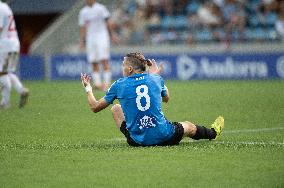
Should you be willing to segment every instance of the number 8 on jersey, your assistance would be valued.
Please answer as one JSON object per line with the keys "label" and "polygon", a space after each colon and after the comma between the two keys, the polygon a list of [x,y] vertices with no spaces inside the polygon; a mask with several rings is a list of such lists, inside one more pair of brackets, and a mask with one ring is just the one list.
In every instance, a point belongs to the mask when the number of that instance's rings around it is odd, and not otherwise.
{"label": "number 8 on jersey", "polygon": [[[149,109],[150,107],[150,96],[148,94],[148,87],[145,85],[141,85],[136,88],[136,93],[137,95],[136,100],[137,108],[141,111],[145,111]],[[145,97],[146,103],[146,105],[144,107],[142,106],[141,101],[142,97]],[[143,92],[141,92],[141,89],[143,89]]]}

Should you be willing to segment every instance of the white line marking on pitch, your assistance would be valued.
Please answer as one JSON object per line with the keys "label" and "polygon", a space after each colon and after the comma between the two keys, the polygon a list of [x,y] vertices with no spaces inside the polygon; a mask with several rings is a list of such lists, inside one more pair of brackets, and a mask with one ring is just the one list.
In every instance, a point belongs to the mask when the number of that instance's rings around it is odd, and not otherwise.
{"label": "white line marking on pitch", "polygon": [[[230,144],[239,145],[237,144],[242,145],[259,145],[263,146],[268,145],[272,145],[277,146],[275,145],[284,146],[284,142],[278,142],[270,141],[266,142],[262,141],[220,141],[212,140],[212,143],[217,144]],[[204,142],[204,140],[197,141],[195,140],[189,140],[190,143]]]}
{"label": "white line marking on pitch", "polygon": [[[227,144],[244,145],[258,145],[263,146],[268,145],[275,146],[279,145],[280,146],[284,146],[284,142],[273,142],[275,141],[269,142],[265,142],[249,141],[219,141],[213,140],[215,141],[211,141],[215,144]],[[110,139],[105,139],[108,141],[126,141],[126,139],[124,138],[114,138]],[[193,140],[182,140],[182,142],[187,142],[191,143],[204,142],[204,140],[199,141]]]}
{"label": "white line marking on pitch", "polygon": [[263,142],[247,141],[214,141],[214,143],[223,144],[238,144],[253,145],[277,145],[284,146],[284,143],[282,142]]}
{"label": "white line marking on pitch", "polygon": [[284,127],[273,127],[271,128],[265,128],[249,129],[233,130],[227,130],[229,131],[224,130],[224,133],[226,134],[230,133],[228,134],[233,133],[244,133],[255,132],[270,131],[284,130]]}
{"label": "white line marking on pitch", "polygon": [[[282,142],[265,142],[247,141],[214,141],[214,143],[219,144],[237,144],[254,145],[277,145],[284,146],[284,143]],[[232,130],[224,131],[225,134],[236,133],[245,133],[256,132],[269,131],[273,131],[284,130],[284,127],[273,127],[271,128],[264,128],[250,129]],[[107,139],[105,140],[112,141],[126,141],[126,138],[117,137],[115,138]],[[199,141],[191,140],[189,142],[193,143]]]}

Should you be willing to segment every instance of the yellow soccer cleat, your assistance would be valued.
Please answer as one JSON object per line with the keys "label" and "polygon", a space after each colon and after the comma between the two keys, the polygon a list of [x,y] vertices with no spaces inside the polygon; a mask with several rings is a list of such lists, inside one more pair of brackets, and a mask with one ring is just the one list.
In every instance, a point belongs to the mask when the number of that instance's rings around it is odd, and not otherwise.
{"label": "yellow soccer cleat", "polygon": [[218,116],[220,117],[217,117],[213,124],[211,125],[211,129],[212,128],[214,129],[216,133],[216,137],[215,139],[220,135],[224,127],[224,118],[222,116]]}

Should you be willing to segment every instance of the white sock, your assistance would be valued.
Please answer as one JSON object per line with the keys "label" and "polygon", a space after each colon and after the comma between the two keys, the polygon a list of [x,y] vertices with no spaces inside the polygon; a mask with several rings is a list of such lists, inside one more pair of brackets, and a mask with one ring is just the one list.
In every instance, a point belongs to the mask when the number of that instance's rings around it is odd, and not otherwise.
{"label": "white sock", "polygon": [[109,85],[111,82],[111,77],[112,75],[110,71],[107,71],[103,72],[103,74],[104,82]]}
{"label": "white sock", "polygon": [[11,81],[12,87],[15,88],[16,92],[17,90],[17,93],[21,94],[25,92],[26,90],[23,85],[20,81],[18,77],[18,76],[13,73],[9,73],[8,75]]}
{"label": "white sock", "polygon": [[19,59],[19,53],[17,52],[13,52],[9,54],[8,57],[9,64],[8,68],[8,72],[15,72],[16,70]]}
{"label": "white sock", "polygon": [[93,72],[92,74],[92,78],[95,85],[97,86],[101,86],[102,83],[100,73],[98,72]]}
{"label": "white sock", "polygon": [[2,98],[0,104],[0,105],[5,106],[9,106],[10,101],[11,87],[11,82],[8,75],[3,75],[5,76],[0,76],[0,80],[1,94]]}

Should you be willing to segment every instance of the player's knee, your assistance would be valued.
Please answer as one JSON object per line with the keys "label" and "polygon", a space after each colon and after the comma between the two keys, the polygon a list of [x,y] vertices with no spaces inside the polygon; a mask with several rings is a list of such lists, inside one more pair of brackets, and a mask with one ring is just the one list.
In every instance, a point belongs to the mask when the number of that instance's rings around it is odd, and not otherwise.
{"label": "player's knee", "polygon": [[5,80],[1,85],[0,83],[0,88],[2,88],[2,90],[9,91],[9,93],[12,88],[12,85],[10,81],[9,80]]}
{"label": "player's knee", "polygon": [[99,64],[97,62],[93,62],[92,65],[92,67],[93,71],[98,72],[99,70]]}
{"label": "player's knee", "polygon": [[104,71],[106,71],[110,70],[110,67],[108,62],[107,61],[103,63],[102,62]]}
{"label": "player's knee", "polygon": [[183,122],[182,124],[184,128],[184,132],[185,136],[191,136],[195,134],[196,132],[196,126],[192,123],[188,121]]}
{"label": "player's knee", "polygon": [[6,90],[11,90],[12,86],[11,83],[6,83],[4,84],[3,84],[2,88]]}
{"label": "player's knee", "polygon": [[194,125],[194,124],[188,121],[183,122],[189,127],[191,128],[196,125]]}

